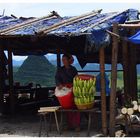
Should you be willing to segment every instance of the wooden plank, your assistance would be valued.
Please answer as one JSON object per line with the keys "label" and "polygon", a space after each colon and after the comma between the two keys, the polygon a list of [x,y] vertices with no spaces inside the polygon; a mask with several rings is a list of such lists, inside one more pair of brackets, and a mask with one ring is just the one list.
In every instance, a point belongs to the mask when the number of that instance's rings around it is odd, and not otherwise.
{"label": "wooden plank", "polygon": [[61,27],[69,25],[73,23],[75,23],[84,19],[88,18],[92,16],[95,16],[101,12],[101,10],[96,10],[98,11],[93,11],[89,13],[83,14],[79,16],[74,17],[64,20],[49,27],[41,29],[38,33],[40,34],[41,33],[47,34],[48,33]]}
{"label": "wooden plank", "polygon": [[13,80],[13,68],[12,55],[12,51],[10,48],[8,51],[8,67],[9,81],[9,85],[10,91],[9,89],[10,103],[10,109],[12,116],[14,113],[15,108],[14,110],[15,107],[14,99],[14,95],[13,91],[14,93]]}
{"label": "wooden plank", "polygon": [[[111,86],[110,101],[110,117],[109,132],[110,136],[115,136],[115,122],[116,106],[116,94],[117,78],[117,65],[118,49],[118,38],[115,36],[113,36],[112,56],[112,65],[111,80]],[[113,32],[117,34],[118,34],[118,24],[116,23],[114,24],[113,25]]]}
{"label": "wooden plank", "polygon": [[43,113],[48,112],[54,112],[58,110],[58,109],[62,107],[60,106],[55,106],[51,107],[41,107],[40,110],[37,111],[40,113],[42,113],[45,112]]}
{"label": "wooden plank", "polygon": [[106,104],[106,98],[105,83],[105,53],[104,55],[105,51],[104,53],[104,48],[102,47],[99,52],[100,63],[100,67],[101,79],[101,104],[102,118],[102,129],[104,136],[107,136],[107,119]]}
{"label": "wooden plank", "polygon": [[46,113],[50,112],[54,112],[58,109],[45,109],[47,110],[43,109],[45,110],[38,110],[39,113]]}
{"label": "wooden plank", "polygon": [[95,112],[99,111],[99,108],[95,108],[94,106],[94,108],[83,110],[85,109],[64,109],[62,108],[56,111],[60,112]]}
{"label": "wooden plank", "polygon": [[47,109],[57,109],[62,107],[60,106],[53,106],[51,107],[41,107],[40,110]]}

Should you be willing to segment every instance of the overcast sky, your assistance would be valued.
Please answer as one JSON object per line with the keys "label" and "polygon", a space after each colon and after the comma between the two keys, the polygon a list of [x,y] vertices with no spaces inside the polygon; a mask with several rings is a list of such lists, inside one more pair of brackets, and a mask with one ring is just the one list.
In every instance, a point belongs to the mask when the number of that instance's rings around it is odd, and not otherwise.
{"label": "overcast sky", "polygon": [[103,12],[117,11],[121,11],[130,8],[140,9],[140,3],[104,3],[10,3],[0,3],[0,14],[2,14],[4,8],[5,10],[5,14],[8,15],[13,14],[19,17],[20,16],[24,16],[28,17],[31,16],[35,16],[37,17],[46,15],[51,11],[56,10],[59,14],[63,16],[68,15],[68,16],[77,15],[94,10],[101,9],[103,9]]}
{"label": "overcast sky", "polygon": [[[54,10],[58,12],[61,16],[67,16],[80,15],[80,14],[92,11],[92,10],[103,9],[103,12],[105,12],[120,11],[125,10],[131,8],[137,9],[140,10],[140,3],[0,3],[0,15],[2,14],[4,9],[5,9],[5,15],[9,15],[13,14],[18,17],[22,16],[29,17],[31,16],[38,17],[47,15],[49,12]],[[14,59],[18,60],[23,59],[25,58],[23,57],[14,57]]]}

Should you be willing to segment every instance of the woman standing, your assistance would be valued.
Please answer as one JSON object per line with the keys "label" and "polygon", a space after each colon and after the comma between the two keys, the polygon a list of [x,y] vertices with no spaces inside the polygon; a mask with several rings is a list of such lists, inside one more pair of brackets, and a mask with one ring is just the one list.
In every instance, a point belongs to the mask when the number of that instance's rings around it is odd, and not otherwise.
{"label": "woman standing", "polygon": [[[56,81],[56,85],[60,90],[64,85],[68,85],[72,87],[73,79],[78,73],[76,69],[76,68],[71,65],[72,64],[74,60],[72,56],[73,55],[64,54],[62,57],[63,66],[59,68],[58,69],[56,73],[55,79]],[[70,128],[74,128],[77,130],[75,131],[80,131],[80,114],[78,113],[73,113],[71,112],[67,114],[68,120],[68,124]]]}

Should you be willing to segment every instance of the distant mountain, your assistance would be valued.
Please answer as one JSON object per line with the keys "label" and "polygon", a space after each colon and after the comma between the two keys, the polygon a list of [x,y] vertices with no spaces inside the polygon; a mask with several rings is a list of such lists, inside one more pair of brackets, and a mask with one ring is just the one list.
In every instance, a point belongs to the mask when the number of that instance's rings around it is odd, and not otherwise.
{"label": "distant mountain", "polygon": [[16,73],[14,75],[14,81],[18,81],[23,84],[30,83],[28,82],[33,82],[35,84],[40,84],[46,86],[51,86],[55,85],[55,81],[54,79],[55,77],[56,67],[49,62],[45,56],[29,56],[23,63]]}
{"label": "distant mountain", "polygon": [[[89,63],[82,69],[78,62],[77,58],[74,56],[74,60],[75,58],[73,66],[74,65],[77,69],[78,70],[99,70],[99,64],[89,64]],[[52,65],[57,66],[56,55],[54,54],[50,54],[52,55],[45,55],[45,56]],[[19,61],[13,60],[13,66],[16,66],[16,69],[23,64],[24,61],[22,60]],[[140,74],[140,65],[137,65],[137,73]],[[106,65],[106,67],[105,65],[106,69],[111,69],[111,65]],[[118,65],[118,69],[122,69],[122,67],[119,63]]]}

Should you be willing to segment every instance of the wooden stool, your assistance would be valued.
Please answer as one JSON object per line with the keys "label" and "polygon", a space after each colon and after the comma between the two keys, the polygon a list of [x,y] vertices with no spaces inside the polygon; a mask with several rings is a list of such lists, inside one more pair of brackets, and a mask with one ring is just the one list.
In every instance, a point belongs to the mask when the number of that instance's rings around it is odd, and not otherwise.
{"label": "wooden stool", "polygon": [[[39,109],[41,110],[38,110],[40,117],[40,126],[39,133],[39,137],[41,136],[42,126],[43,119],[44,121],[45,130],[47,131],[47,137],[48,135],[48,130],[46,126],[47,122],[46,118],[48,114],[49,116],[50,114],[50,121],[51,119],[51,113],[54,113],[56,125],[58,133],[60,134],[60,130],[58,122],[57,114],[56,111],[61,107],[57,106],[55,107],[43,107]],[[51,126],[51,121],[50,123],[50,128]]]}

